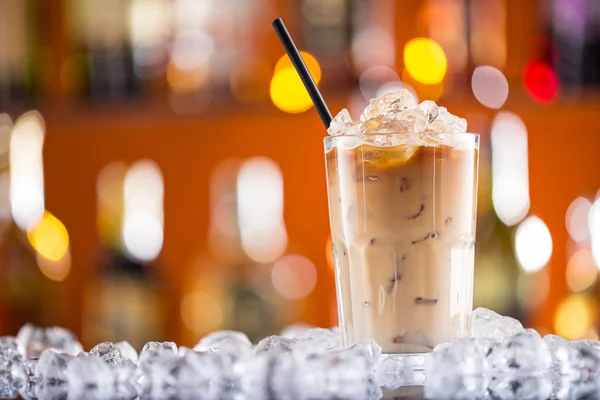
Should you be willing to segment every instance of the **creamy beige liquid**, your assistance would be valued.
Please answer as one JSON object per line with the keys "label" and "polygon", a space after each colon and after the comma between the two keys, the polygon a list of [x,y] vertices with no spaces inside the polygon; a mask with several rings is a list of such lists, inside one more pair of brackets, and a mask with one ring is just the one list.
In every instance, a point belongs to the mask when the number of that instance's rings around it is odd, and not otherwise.
{"label": "creamy beige liquid", "polygon": [[466,149],[443,146],[409,146],[379,147],[363,144],[353,149],[331,148],[326,154],[332,238],[336,263],[336,281],[339,317],[344,347],[369,339],[375,339],[386,353],[417,353],[430,351],[436,344],[451,338],[465,336],[472,305],[473,265],[476,207],[476,194],[478,151],[474,138]]}

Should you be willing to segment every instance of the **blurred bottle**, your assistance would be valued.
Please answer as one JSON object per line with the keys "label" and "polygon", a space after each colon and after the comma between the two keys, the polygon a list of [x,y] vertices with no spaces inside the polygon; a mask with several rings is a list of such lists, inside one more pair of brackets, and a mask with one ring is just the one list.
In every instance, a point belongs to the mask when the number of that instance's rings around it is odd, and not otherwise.
{"label": "blurred bottle", "polygon": [[13,128],[10,118],[5,114],[0,114],[0,279],[1,283],[0,302],[2,311],[0,315],[0,331],[4,334],[14,335],[22,325],[28,322],[40,325],[46,325],[54,323],[56,315],[55,302],[56,286],[40,270],[36,253],[25,230],[33,230],[44,214],[43,189],[43,172],[41,168],[41,152],[43,140],[43,126],[37,114],[26,113],[19,119]]}
{"label": "blurred bottle", "polygon": [[241,161],[231,159],[224,161],[213,171],[211,179],[211,214],[207,247],[188,273],[189,277],[185,280],[184,295],[181,312],[184,325],[184,340],[191,344],[207,333],[219,329],[231,329],[245,332],[254,342],[277,331],[277,317],[268,267],[251,261],[244,252],[241,241],[238,213],[238,179]]}
{"label": "blurred bottle", "polygon": [[34,20],[36,13],[36,2],[24,0],[2,0],[0,4],[0,105],[20,103],[31,98],[34,90],[35,82],[33,71],[36,64],[34,61],[35,29],[38,25]]}
{"label": "blurred bottle", "polygon": [[128,16],[132,0],[104,0],[101,5],[95,0],[72,0],[67,3],[67,10],[72,37],[79,41],[74,45],[79,51],[79,57],[75,57],[79,68],[83,70],[84,81],[82,90],[84,94],[93,99],[101,99],[111,101],[139,95],[140,88],[139,81],[135,74],[131,44],[129,38]]}
{"label": "blurred bottle", "polygon": [[310,321],[314,309],[310,309],[307,299],[315,287],[317,279],[316,268],[312,262],[301,254],[298,247],[289,238],[284,218],[284,183],[282,171],[276,162],[270,158],[257,156],[245,160],[240,169],[237,181],[237,209],[238,223],[242,248],[248,259],[252,260],[257,266],[249,269],[252,273],[251,277],[254,281],[261,282],[261,289],[273,303],[272,307],[274,332],[278,332],[286,325],[304,320]]}
{"label": "blurred bottle", "polygon": [[600,4],[595,0],[564,0],[549,2],[547,15],[551,30],[552,50],[548,57],[553,64],[563,86],[571,93],[576,93],[585,86],[600,86],[600,59],[598,55],[600,51]]}
{"label": "blurred bottle", "polygon": [[346,56],[351,47],[353,28],[353,14],[360,9],[360,1],[346,0],[301,0],[300,5],[301,25],[303,42],[307,51],[317,57],[324,69],[336,70],[336,74],[327,74],[331,79],[329,83],[333,85],[338,85],[348,81],[349,75]]}
{"label": "blurred bottle", "polygon": [[[492,183],[491,150],[490,146],[481,146],[480,153],[477,228],[474,285],[474,307],[484,307],[492,309],[504,315],[509,315],[516,318],[521,318],[523,314],[522,306],[519,304],[517,283],[520,271],[513,249],[513,234],[514,228],[506,226],[497,215],[492,202]],[[487,132],[488,128],[482,128],[481,132]],[[489,138],[485,141],[490,144]]]}
{"label": "blurred bottle", "polygon": [[[135,164],[129,169],[122,163],[109,164],[100,173],[97,184],[98,196],[98,228],[102,243],[99,250],[95,273],[86,292],[83,320],[83,335],[85,343],[92,345],[106,340],[111,341],[127,340],[139,350],[146,342],[153,340],[166,340],[166,291],[159,275],[160,263],[156,260],[162,244],[162,225],[158,229],[153,222],[154,216],[147,212],[146,206],[151,203],[160,208],[159,220],[162,224],[162,177],[156,164],[144,161]],[[131,214],[131,207],[143,210],[143,214]],[[154,201],[147,199],[148,194],[160,197]],[[129,204],[131,196],[134,204]]]}

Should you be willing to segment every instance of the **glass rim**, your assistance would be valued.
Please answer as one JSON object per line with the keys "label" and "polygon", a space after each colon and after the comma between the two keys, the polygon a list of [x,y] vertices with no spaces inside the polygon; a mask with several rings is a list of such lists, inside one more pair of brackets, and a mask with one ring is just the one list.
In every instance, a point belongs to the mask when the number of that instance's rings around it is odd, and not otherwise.
{"label": "glass rim", "polygon": [[[383,136],[388,137],[393,137],[403,139],[413,139],[415,138],[413,133],[385,133],[374,133],[366,135],[351,134],[347,135],[327,136],[324,137],[324,142],[332,141],[337,140],[345,140],[342,138],[346,138],[350,140],[354,140],[358,139],[362,140],[366,137],[370,138]],[[460,141],[466,140],[465,141],[471,140],[478,142],[480,138],[480,134],[476,133],[466,132],[442,132],[434,134],[442,139],[451,137],[457,139]]]}
{"label": "glass rim", "polygon": [[[353,134],[337,135],[333,136],[331,135],[325,136],[325,139],[332,138],[341,138],[345,137],[352,138],[359,138],[377,136],[383,136],[406,137],[413,137],[414,133],[392,133],[382,132],[380,133],[358,134]],[[457,137],[479,137],[480,135],[479,133],[467,132],[440,132],[433,135],[447,136],[451,135]]]}

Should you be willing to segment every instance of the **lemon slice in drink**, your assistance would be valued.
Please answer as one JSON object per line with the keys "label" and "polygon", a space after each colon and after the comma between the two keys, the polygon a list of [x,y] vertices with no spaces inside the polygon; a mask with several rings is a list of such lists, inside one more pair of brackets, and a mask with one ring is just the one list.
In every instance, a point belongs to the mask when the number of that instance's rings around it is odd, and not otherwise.
{"label": "lemon slice in drink", "polygon": [[387,169],[399,166],[405,164],[414,157],[418,150],[418,146],[408,146],[404,145],[389,147],[379,147],[367,145],[361,145],[357,152],[357,156],[361,158],[358,161],[368,166],[371,166],[382,169]]}

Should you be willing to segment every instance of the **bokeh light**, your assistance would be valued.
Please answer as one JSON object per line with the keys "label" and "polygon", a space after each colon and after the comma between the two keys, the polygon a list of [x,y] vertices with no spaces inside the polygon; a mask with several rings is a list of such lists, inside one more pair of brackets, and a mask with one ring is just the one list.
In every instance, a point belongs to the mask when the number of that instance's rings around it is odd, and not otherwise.
{"label": "bokeh light", "polygon": [[525,68],[523,77],[526,91],[535,101],[543,104],[551,102],[557,95],[559,87],[558,77],[549,64],[542,61],[535,60],[528,63]]}
{"label": "bokeh light", "polygon": [[444,82],[442,81],[436,84],[425,84],[414,79],[408,72],[406,68],[402,71],[402,82],[407,90],[408,89],[419,101],[428,100],[437,101],[443,93],[444,87]]}
{"label": "bokeh light", "polygon": [[272,268],[271,276],[274,287],[279,294],[283,297],[290,300],[300,300],[306,297],[314,290],[317,280],[317,273],[316,268],[312,262],[304,256],[298,255],[286,255],[275,262]]}
{"label": "bokeh light", "polygon": [[578,197],[568,207],[565,218],[566,228],[571,238],[576,242],[582,242],[588,239],[590,235],[590,231],[588,221],[588,216],[592,207],[591,201],[583,197]]}
{"label": "bokeh light", "polygon": [[447,68],[447,60],[445,52],[437,42],[428,38],[416,38],[411,40],[405,45],[404,52],[404,61],[407,71],[414,79],[423,84],[434,85],[442,82],[446,74]]}
{"label": "bokeh light", "polygon": [[554,319],[554,329],[556,334],[571,340],[580,339],[585,333],[591,324],[592,314],[591,305],[588,299],[583,295],[577,293],[566,298],[558,305]]}
{"label": "bokeh light", "polygon": [[590,210],[588,220],[590,235],[590,244],[593,258],[596,265],[600,270],[600,198],[596,197],[594,204]]}
{"label": "bokeh light", "polygon": [[492,159],[492,197],[494,208],[499,218],[505,225],[510,226],[517,224],[526,216],[530,205],[528,163],[528,149],[527,130],[521,118],[511,112],[501,112],[495,118],[492,125],[491,137]]}
{"label": "bokeh light", "polygon": [[182,299],[181,304],[180,311],[183,322],[188,329],[200,334],[210,332],[219,329],[223,322],[223,311],[219,303],[214,297],[207,293],[200,291],[195,291],[188,294]]}
{"label": "bokeh light", "polygon": [[44,191],[43,159],[42,155],[45,132],[45,124],[39,112],[33,111],[24,114],[18,119],[14,126],[10,143],[10,195],[11,209],[14,221],[22,230],[28,230],[36,226],[44,215],[45,208]]}
{"label": "bokeh light", "polygon": [[525,272],[531,273],[539,270],[545,266],[551,258],[553,245],[551,235],[549,230],[545,223],[537,216],[530,216],[521,223],[517,229],[515,235],[515,252],[519,263]]}
{"label": "bokeh light", "polygon": [[38,253],[36,255],[36,261],[38,265],[39,269],[43,275],[52,280],[60,282],[64,280],[68,275],[70,271],[71,267],[71,258],[70,251],[68,248],[67,251],[61,259],[57,261],[53,261],[46,258],[42,256]]}
{"label": "bokeh light", "polygon": [[362,72],[373,66],[393,66],[395,63],[395,44],[393,39],[388,33],[381,29],[375,28],[364,29],[356,34],[352,42],[352,46],[351,51],[353,64],[357,72]]}
{"label": "bokeh light", "polygon": [[133,164],[129,169],[125,177],[123,190],[124,196],[124,210],[122,234],[123,243],[128,254],[139,261],[146,262],[154,260],[159,254],[162,248],[163,240],[164,211],[163,207],[164,191],[163,177],[158,165],[153,160],[140,160]]}
{"label": "bokeh light", "polygon": [[384,84],[393,83],[402,85],[400,78],[396,72],[396,71],[388,67],[379,66],[375,66],[367,69],[359,76],[359,87],[362,94],[367,101],[378,95],[378,91]]}
{"label": "bokeh light", "polygon": [[28,239],[33,248],[43,257],[52,262],[58,262],[67,254],[69,247],[69,236],[66,228],[63,223],[47,210],[38,225],[27,233]]}
{"label": "bokeh light", "polygon": [[509,91],[509,87],[507,79],[499,69],[489,66],[481,66],[474,69],[471,83],[472,89],[475,96],[480,103],[489,108],[498,109],[503,106],[507,99]]}
{"label": "bokeh light", "polygon": [[567,285],[571,291],[576,292],[586,290],[596,283],[597,280],[598,270],[595,265],[592,255],[591,250],[586,248],[579,249],[569,258],[566,269],[566,281]]}
{"label": "bokeh light", "polygon": [[[312,102],[300,78],[294,68],[288,56],[286,54],[277,62],[270,86],[270,95],[274,105],[283,111],[290,113],[300,113],[308,110],[313,106]],[[317,60],[307,52],[301,51],[301,54],[316,84],[320,83],[321,75],[321,69]]]}
{"label": "bokeh light", "polygon": [[287,233],[283,217],[284,198],[283,193],[283,175],[278,165],[273,160],[266,157],[252,157],[245,161],[241,166],[237,180],[238,208],[239,223],[243,249],[250,258],[259,263],[270,263],[279,258],[285,251],[288,241]]}

